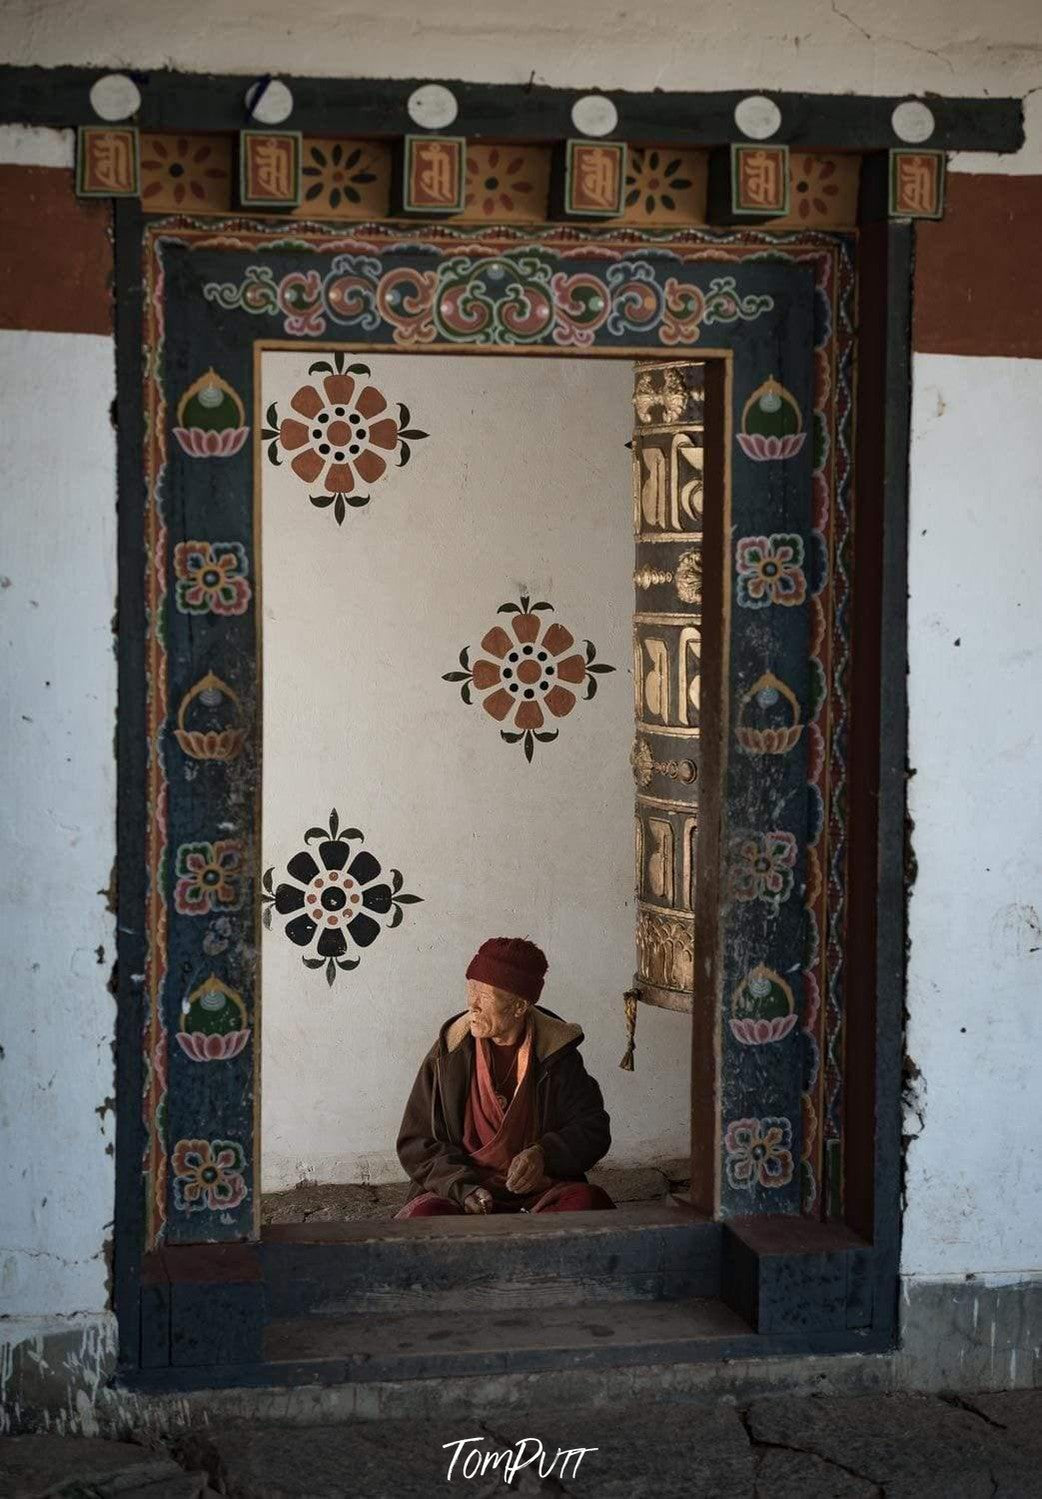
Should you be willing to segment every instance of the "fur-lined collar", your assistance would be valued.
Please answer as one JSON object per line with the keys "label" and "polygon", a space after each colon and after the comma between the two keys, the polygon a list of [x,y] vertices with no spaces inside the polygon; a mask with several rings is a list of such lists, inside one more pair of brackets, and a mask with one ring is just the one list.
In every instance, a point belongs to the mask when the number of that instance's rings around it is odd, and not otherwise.
{"label": "fur-lined collar", "polygon": [[[532,1010],[536,1056],[539,1061],[544,1060],[570,1043],[582,1041],[584,1033],[579,1025],[564,1021],[551,1013],[536,1006]],[[470,1034],[469,1013],[465,1011],[447,1022],[441,1033],[443,1044],[448,1052],[454,1052]]]}

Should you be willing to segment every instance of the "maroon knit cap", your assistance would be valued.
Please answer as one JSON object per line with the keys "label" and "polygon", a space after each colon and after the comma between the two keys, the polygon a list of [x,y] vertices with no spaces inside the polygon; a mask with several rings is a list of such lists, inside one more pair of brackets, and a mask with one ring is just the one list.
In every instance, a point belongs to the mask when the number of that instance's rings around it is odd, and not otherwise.
{"label": "maroon knit cap", "polygon": [[500,937],[487,940],[481,946],[466,970],[466,977],[507,991],[531,1003],[535,1003],[541,994],[548,965],[545,955],[536,945],[525,939]]}

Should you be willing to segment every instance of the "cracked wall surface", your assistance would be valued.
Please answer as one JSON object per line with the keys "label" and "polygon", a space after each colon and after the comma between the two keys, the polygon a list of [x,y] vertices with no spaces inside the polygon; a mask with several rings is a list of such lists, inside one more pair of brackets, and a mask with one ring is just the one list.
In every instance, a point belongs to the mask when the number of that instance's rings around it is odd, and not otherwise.
{"label": "cracked wall surface", "polygon": [[1042,509],[1038,502],[1037,413],[1042,402],[1042,360],[919,355],[915,357],[910,512],[910,761],[917,772],[908,785],[918,872],[910,900],[907,1051],[917,1073],[906,1077],[906,1205],[902,1267],[907,1276],[1038,1273],[1042,1240],[1042,1184],[1033,1140],[1042,1073],[1042,1022],[1037,998],[1042,971],[1037,909],[1042,878],[1037,771],[1042,717],[1037,690],[1042,649],[1042,604],[1034,561],[1042,546]]}
{"label": "cracked wall surface", "polygon": [[115,854],[115,770],[112,751],[115,704],[115,665],[110,624],[115,590],[114,434],[107,415],[114,386],[113,345],[107,336],[0,330],[0,468],[4,475],[4,539],[0,571],[0,627],[6,652],[2,739],[4,743],[2,936],[6,967],[0,1033],[0,1341],[22,1335],[8,1319],[99,1313],[107,1306],[105,1244],[113,1219],[113,1116],[101,1107],[114,1090],[113,1046],[115,1006],[108,988],[115,930],[102,893]]}
{"label": "cracked wall surface", "polygon": [[[68,0],[42,7],[34,0],[9,0],[0,19],[0,53],[15,64],[90,64],[237,72],[455,78],[596,88],[704,90],[738,87],[878,93],[1023,94],[1042,83],[1036,0],[996,0],[985,9],[975,0],[928,0],[913,7],[896,0],[806,0],[782,9],[768,0],[739,0],[725,7],[692,6],[684,0],[663,0],[654,7],[604,5],[598,0],[530,0],[521,23],[516,8],[500,1],[476,8],[466,0],[449,0],[435,8],[418,7],[410,0],[312,0],[305,26],[289,27],[280,0],[233,0],[216,8],[204,0],[188,0],[165,18],[149,7],[129,7],[117,0]],[[342,46],[324,44],[323,38],[344,38]]]}

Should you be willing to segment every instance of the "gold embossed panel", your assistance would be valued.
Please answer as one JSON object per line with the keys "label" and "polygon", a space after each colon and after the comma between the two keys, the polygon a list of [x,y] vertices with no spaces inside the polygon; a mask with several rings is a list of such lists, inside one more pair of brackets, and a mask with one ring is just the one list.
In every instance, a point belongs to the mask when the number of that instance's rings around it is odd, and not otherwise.
{"label": "gold embossed panel", "polygon": [[635,706],[638,731],[645,727],[657,731],[690,732],[699,729],[701,632],[698,616],[693,611],[686,615],[637,612],[635,616],[634,653]]}
{"label": "gold embossed panel", "polygon": [[645,1002],[686,1011],[692,1007],[695,850],[699,770],[702,561],[701,545],[704,462],[704,364],[676,361],[636,367],[633,447],[635,555],[634,669],[635,737],[631,759],[636,795],[637,967],[635,987]]}
{"label": "gold embossed panel", "polygon": [[698,536],[702,531],[703,469],[704,454],[701,428],[669,427],[645,431],[634,438],[634,524],[638,539],[653,543]]}

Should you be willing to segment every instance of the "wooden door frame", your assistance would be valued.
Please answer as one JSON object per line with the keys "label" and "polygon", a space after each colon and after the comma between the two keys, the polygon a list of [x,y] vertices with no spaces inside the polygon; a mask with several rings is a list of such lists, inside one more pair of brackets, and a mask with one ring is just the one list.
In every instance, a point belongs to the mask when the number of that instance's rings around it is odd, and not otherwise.
{"label": "wooden door frame", "polygon": [[[847,1160],[859,1183],[845,1225],[767,1214],[729,1219],[723,1230],[723,1295],[764,1339],[763,1349],[886,1347],[894,1335],[899,1207],[900,1054],[903,993],[904,647],[904,594],[911,232],[906,225],[880,226],[865,231],[874,273],[861,282],[857,464],[863,474],[854,583],[859,625],[853,665],[851,771],[859,813],[851,822],[851,855],[861,917],[852,930],[848,968],[857,967],[855,1036],[873,1055],[872,1075],[847,1076],[858,1119],[847,1143]],[[165,1250],[159,1258],[143,1255],[141,1096],[143,1085],[141,1031],[145,943],[142,925],[144,856],[139,798],[145,775],[144,677],[146,616],[141,561],[144,551],[142,404],[141,393],[143,217],[135,204],[119,203],[116,217],[120,603],[119,827],[120,831],[117,1200],[115,1293],[121,1331],[121,1364],[128,1371],[163,1361],[158,1345],[168,1333],[174,1289],[185,1316],[241,1328],[246,1352],[254,1345],[261,1301],[260,1277],[233,1245]],[[676,349],[678,359],[708,354],[696,345]],[[647,347],[616,350],[617,357],[647,356]]]}

